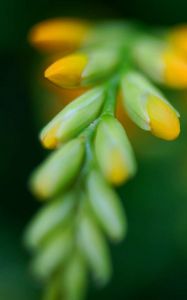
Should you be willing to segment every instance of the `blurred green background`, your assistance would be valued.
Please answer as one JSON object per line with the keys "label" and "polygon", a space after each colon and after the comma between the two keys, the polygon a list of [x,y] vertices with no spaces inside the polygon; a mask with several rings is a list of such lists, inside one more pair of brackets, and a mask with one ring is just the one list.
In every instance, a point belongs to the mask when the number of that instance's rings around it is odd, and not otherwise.
{"label": "blurred green background", "polygon": [[[40,287],[29,274],[28,267],[29,258],[22,244],[22,236],[25,225],[37,209],[39,205],[30,194],[27,188],[27,179],[31,171],[42,159],[44,154],[37,139],[38,128],[34,116],[33,102],[31,94],[31,86],[34,82],[31,78],[31,71],[36,53],[27,43],[26,35],[30,27],[37,22],[46,18],[56,16],[76,16],[93,19],[114,18],[126,18],[135,19],[153,25],[171,25],[176,23],[187,22],[187,0],[181,0],[135,0],[92,1],[84,0],[42,0],[34,1],[18,0],[0,0],[0,24],[1,96],[0,125],[1,144],[0,155],[1,196],[0,223],[0,300],[27,300],[40,299]],[[139,172],[135,179],[119,190],[128,216],[129,228],[127,239],[119,246],[111,246],[114,268],[114,276],[109,286],[102,290],[96,290],[92,285],[89,292],[88,299],[164,300],[169,299],[187,299],[187,155],[187,129],[187,105],[184,100],[178,99],[172,94],[175,106],[181,111],[182,133],[180,138],[174,143],[169,143],[158,140],[138,131],[140,137],[132,142],[136,152],[139,165]]]}

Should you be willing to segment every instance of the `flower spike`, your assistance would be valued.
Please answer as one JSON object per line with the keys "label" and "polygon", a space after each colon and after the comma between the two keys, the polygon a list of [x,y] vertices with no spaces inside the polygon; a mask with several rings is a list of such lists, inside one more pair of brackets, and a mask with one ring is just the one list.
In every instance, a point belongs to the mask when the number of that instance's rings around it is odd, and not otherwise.
{"label": "flower spike", "polygon": [[60,102],[63,108],[42,130],[40,134],[40,140],[43,146],[54,151],[36,170],[31,177],[30,184],[31,191],[39,198],[48,200],[29,226],[24,237],[27,247],[34,252],[34,258],[31,266],[35,275],[45,282],[46,288],[43,300],[83,300],[87,288],[89,272],[100,285],[104,285],[110,280],[112,273],[112,268],[107,239],[112,242],[121,241],[127,234],[127,223],[126,214],[117,192],[114,188],[125,183],[135,175],[137,167],[133,149],[126,133],[132,124],[125,121],[127,114],[136,125],[158,137],[167,141],[176,139],[180,132],[179,114],[156,86],[152,84],[152,80],[167,87],[181,89],[187,87],[187,45],[185,41],[186,29],[179,29],[169,32],[165,35],[157,33],[157,37],[142,32],[131,23],[122,22],[102,22],[98,24],[91,25],[83,21],[66,19],[57,19],[43,22],[32,29],[29,38],[32,45],[41,50],[52,53],[54,57],[62,57],[46,69],[44,74],[47,83],[51,82],[55,87],[49,91],[58,99],[67,95],[65,103]]}

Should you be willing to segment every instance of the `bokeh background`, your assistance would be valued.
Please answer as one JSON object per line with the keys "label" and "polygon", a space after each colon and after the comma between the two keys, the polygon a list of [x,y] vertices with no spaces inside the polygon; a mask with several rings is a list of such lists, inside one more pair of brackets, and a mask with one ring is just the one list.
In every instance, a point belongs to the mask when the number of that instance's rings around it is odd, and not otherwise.
{"label": "bokeh background", "polygon": [[[187,0],[103,0],[73,0],[39,0],[35,1],[21,0],[0,0],[0,7],[0,85],[1,89],[0,100],[1,105],[0,114],[0,181],[1,185],[0,220],[0,300],[34,300],[40,299],[40,286],[34,280],[28,270],[29,256],[22,243],[22,237],[25,225],[37,209],[39,205],[29,192],[27,186],[27,180],[31,171],[43,158],[44,154],[37,139],[38,125],[34,108],[32,88],[35,83],[33,69],[36,64],[35,59],[37,55],[33,49],[28,45],[26,36],[30,27],[37,22],[46,18],[56,16],[74,16],[93,19],[113,18],[134,19],[150,25],[166,26],[178,23],[187,22]],[[148,300],[187,299],[187,153],[187,90],[180,98],[176,93],[165,91],[169,93],[175,105],[181,113],[182,133],[179,139],[172,143],[164,142],[138,130],[132,141],[139,165],[139,171],[135,179],[119,190],[128,217],[129,229],[127,239],[119,246],[111,246],[114,269],[114,275],[110,285],[102,290],[97,290],[92,285],[89,291],[88,299]]]}

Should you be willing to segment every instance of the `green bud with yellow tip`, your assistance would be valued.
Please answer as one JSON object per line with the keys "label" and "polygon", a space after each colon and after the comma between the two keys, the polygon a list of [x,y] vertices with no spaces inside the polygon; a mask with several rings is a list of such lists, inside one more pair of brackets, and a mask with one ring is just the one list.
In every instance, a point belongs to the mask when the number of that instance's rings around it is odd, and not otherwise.
{"label": "green bud with yellow tip", "polygon": [[79,172],[84,158],[84,142],[80,137],[69,142],[57,150],[48,157],[36,170],[33,174],[30,181],[30,185],[33,192],[35,194],[40,198],[45,199],[54,196],[71,185],[75,179]]}
{"label": "green bud with yellow tip", "polygon": [[142,70],[154,80],[159,83],[161,83],[170,87],[182,89],[187,87],[187,61],[186,57],[182,54],[174,47],[166,41],[155,38],[155,37],[144,36],[136,41],[133,46],[133,57],[135,61]]}
{"label": "green bud with yellow tip", "polygon": [[126,180],[134,175],[136,170],[136,164],[132,148],[129,141],[124,129],[117,119],[109,115],[107,115],[102,117],[97,129],[95,141],[95,151],[97,160],[100,168],[105,178],[112,184],[119,185],[125,182]]}
{"label": "green bud with yellow tip", "polygon": [[109,251],[105,240],[102,234],[92,216],[87,213],[83,214],[79,220],[78,235],[78,242],[81,253],[83,254],[85,258],[87,263],[91,270],[96,280],[102,285],[106,284],[109,280],[111,276],[111,265],[109,255]]}
{"label": "green bud with yellow tip", "polygon": [[51,202],[39,211],[29,225],[25,234],[25,242],[28,247],[32,249],[36,249],[39,248],[51,232],[60,226],[60,227],[64,226],[72,215],[73,210],[75,203],[75,195],[72,191],[68,193],[59,197]]}
{"label": "green bud with yellow tip", "polygon": [[45,72],[44,76],[50,81],[56,85],[63,88],[70,88],[82,86],[87,86],[92,85],[97,83],[104,78],[109,76],[115,69],[119,65],[120,55],[119,50],[112,47],[102,47],[94,49],[76,53],[66,56],[58,60],[48,67]]}
{"label": "green bud with yellow tip", "polygon": [[96,119],[98,115],[101,110],[104,100],[105,96],[105,91],[104,87],[97,87],[85,93],[64,108],[51,122],[47,124],[41,132],[40,137],[42,144],[47,148],[55,148],[59,143],[64,142],[74,137],[87,127],[90,123]]}
{"label": "green bud with yellow tip", "polygon": [[123,207],[116,193],[104,179],[98,171],[93,170],[88,178],[87,185],[87,190],[90,204],[93,211],[99,223],[105,232],[111,240],[116,241],[122,240],[126,234],[127,229],[127,225],[126,218]]}
{"label": "green bud with yellow tip", "polygon": [[165,98],[159,90],[155,87],[142,75],[137,72],[130,71],[124,74],[121,81],[123,103],[126,110],[130,118],[141,128],[145,130],[150,131],[156,136],[163,139],[167,140],[171,140],[176,139],[180,132],[179,114]]}
{"label": "green bud with yellow tip", "polygon": [[63,230],[61,230],[61,229],[54,233],[49,239],[42,247],[34,259],[31,265],[31,268],[33,272],[37,277],[42,279],[45,280],[47,279],[55,272],[59,265],[66,261],[72,249],[73,245],[73,233],[71,229],[72,228],[67,228]]}

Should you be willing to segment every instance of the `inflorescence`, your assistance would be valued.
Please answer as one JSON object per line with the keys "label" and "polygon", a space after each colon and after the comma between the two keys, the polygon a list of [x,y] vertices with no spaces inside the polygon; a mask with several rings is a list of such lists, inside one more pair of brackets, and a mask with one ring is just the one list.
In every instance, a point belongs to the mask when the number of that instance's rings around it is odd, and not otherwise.
{"label": "inflorescence", "polygon": [[32,270],[46,285],[45,300],[59,299],[72,300],[81,300],[84,296],[90,271],[99,284],[104,285],[109,281],[112,271],[108,246],[105,237],[115,242],[124,239],[127,231],[127,225],[125,213],[119,198],[113,187],[124,184],[127,180],[135,175],[137,167],[134,153],[124,128],[116,114],[117,101],[121,101],[124,110],[132,121],[143,130],[149,131],[155,136],[168,141],[176,139],[180,132],[179,114],[168,101],[156,84],[170,88],[182,89],[187,87],[187,27],[183,26],[168,30],[153,31],[140,29],[132,24],[121,22],[106,22],[94,24],[79,20],[63,19],[56,19],[42,22],[34,27],[29,34],[29,40],[34,47],[51,57],[55,55],[59,58],[45,70],[44,77],[55,85],[63,89],[82,89],[81,95],[60,111],[42,130],[40,134],[40,141],[45,148],[54,150],[31,176],[30,185],[32,192],[40,199],[48,201],[32,221],[27,230],[25,237],[26,244],[34,253],[34,258],[32,262]]}

